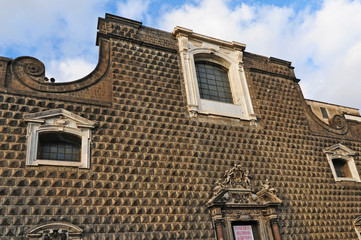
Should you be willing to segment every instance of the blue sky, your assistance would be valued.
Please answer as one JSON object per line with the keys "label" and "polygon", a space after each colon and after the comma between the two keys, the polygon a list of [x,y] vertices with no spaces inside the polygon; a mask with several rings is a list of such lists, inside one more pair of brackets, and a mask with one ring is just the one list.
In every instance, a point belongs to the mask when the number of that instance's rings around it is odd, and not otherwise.
{"label": "blue sky", "polygon": [[15,58],[21,56],[33,56],[45,63],[47,76],[56,78],[57,82],[75,80],[84,76],[93,70],[98,60],[98,48],[95,44],[98,17],[104,17],[106,12],[140,21],[145,25],[171,32],[176,25],[189,28],[196,32],[229,41],[238,41],[247,45],[246,51],[270,57],[270,56],[292,61],[297,77],[301,79],[300,84],[306,98],[318,100],[352,107],[361,108],[361,0],[300,0],[296,1],[272,0],[259,1],[255,0],[234,1],[230,0],[124,0],[120,1],[110,0],[0,0],[0,20],[2,24],[0,31],[0,56]]}

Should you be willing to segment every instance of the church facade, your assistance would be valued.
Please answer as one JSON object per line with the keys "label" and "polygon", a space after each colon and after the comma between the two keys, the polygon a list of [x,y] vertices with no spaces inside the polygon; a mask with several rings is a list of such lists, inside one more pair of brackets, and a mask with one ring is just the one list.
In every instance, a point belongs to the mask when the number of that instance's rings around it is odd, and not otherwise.
{"label": "church facade", "polygon": [[293,239],[314,240],[350,240],[361,239],[361,182],[359,174],[361,170],[361,117],[356,109],[309,100],[305,100],[290,62],[247,52],[245,44],[225,41],[202,35],[181,27],[175,27],[172,33],[143,26],[141,22],[108,14],[103,18],[99,18],[97,40],[99,48],[99,61],[93,72],[78,81],[55,83],[47,78],[44,64],[34,57],[0,58],[0,239],[45,240],[148,239],[267,240]]}

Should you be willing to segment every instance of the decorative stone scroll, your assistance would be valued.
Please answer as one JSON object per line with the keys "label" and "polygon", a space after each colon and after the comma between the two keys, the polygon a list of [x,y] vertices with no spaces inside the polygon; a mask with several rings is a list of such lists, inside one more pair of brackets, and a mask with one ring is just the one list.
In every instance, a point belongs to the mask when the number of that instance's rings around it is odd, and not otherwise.
{"label": "decorative stone scroll", "polygon": [[340,115],[335,115],[335,117],[334,115],[330,121],[331,128],[332,127],[336,129],[345,129],[347,125],[347,123],[345,117]]}
{"label": "decorative stone scroll", "polygon": [[100,48],[99,59],[98,63],[96,67],[91,73],[84,77],[80,79],[73,81],[69,81],[70,79],[66,79],[66,82],[54,83],[53,81],[49,82],[45,75],[45,67],[43,63],[39,60],[35,58],[26,56],[16,58],[12,62],[10,66],[14,75],[18,81],[29,88],[40,92],[55,93],[65,93],[77,91],[87,88],[93,85],[101,80],[106,74],[109,67],[110,51],[110,44],[108,39],[101,38],[99,40]]}
{"label": "decorative stone scroll", "polygon": [[266,179],[260,183],[261,188],[257,191],[255,185],[252,180],[252,173],[247,169],[243,169],[240,164],[235,166],[226,171],[222,179],[218,180],[214,189],[214,195],[207,203],[208,208],[211,210],[212,217],[218,238],[226,240],[233,239],[233,230],[232,226],[237,223],[256,223],[261,240],[276,240],[280,239],[278,226],[277,223],[277,213],[276,208],[283,202],[275,195],[276,189],[272,188],[268,179]]}

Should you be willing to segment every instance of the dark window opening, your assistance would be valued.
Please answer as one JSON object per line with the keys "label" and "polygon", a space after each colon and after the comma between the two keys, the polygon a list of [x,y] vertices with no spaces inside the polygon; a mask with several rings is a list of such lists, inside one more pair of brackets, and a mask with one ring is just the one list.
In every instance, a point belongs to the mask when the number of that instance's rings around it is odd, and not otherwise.
{"label": "dark window opening", "polygon": [[326,109],[322,107],[320,107],[321,112],[323,117],[324,118],[328,119],[329,117]]}
{"label": "dark window opening", "polygon": [[336,174],[337,177],[341,177],[352,178],[352,175],[349,167],[347,161],[346,161],[342,159],[333,159],[332,161]]}
{"label": "dark window opening", "polygon": [[41,160],[47,160],[68,161],[79,162],[80,160],[81,138],[75,135],[67,133],[51,132],[41,133],[39,135],[38,151],[37,154],[37,158]]}
{"label": "dark window opening", "polygon": [[233,99],[230,87],[228,76],[228,70],[222,66],[209,62],[195,62],[198,85],[201,98],[211,100],[229,103],[233,103]]}
{"label": "dark window opening", "polygon": [[251,221],[247,222],[241,221],[243,222],[236,222],[232,223],[233,237],[236,240],[261,240],[259,231],[258,224],[256,221]]}

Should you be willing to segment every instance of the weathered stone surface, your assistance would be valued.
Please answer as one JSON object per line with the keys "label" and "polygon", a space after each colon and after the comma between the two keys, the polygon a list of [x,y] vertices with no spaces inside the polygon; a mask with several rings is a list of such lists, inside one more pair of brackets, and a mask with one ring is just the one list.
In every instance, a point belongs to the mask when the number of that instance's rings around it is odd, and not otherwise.
{"label": "weathered stone surface", "polygon": [[[358,153],[361,149],[360,135],[345,135],[326,130],[310,131],[310,126],[317,130],[318,126],[307,114],[303,98],[292,68],[287,62],[248,53],[244,54],[244,66],[253,104],[258,119],[256,127],[239,120],[209,116],[189,117],[186,107],[186,97],[176,43],[171,34],[142,26],[138,23],[111,16],[100,20],[99,37],[109,41],[108,53],[109,59],[105,75],[92,74],[92,84],[78,83],[68,84],[72,91],[65,91],[62,85],[41,89],[38,83],[26,86],[15,72],[7,72],[6,67],[15,63],[9,59],[0,58],[0,239],[22,239],[29,230],[41,225],[54,222],[64,222],[80,227],[83,231],[83,239],[216,239],[211,216],[206,204],[212,197],[215,184],[232,165],[239,164],[253,172],[255,183],[269,179],[283,203],[278,209],[280,236],[284,239],[335,239],[351,240],[357,237],[352,224],[361,211],[360,182],[335,182],[323,150],[339,142]],[[65,109],[97,123],[92,136],[91,169],[49,166],[25,167],[26,143],[26,124],[22,117],[26,114],[60,108]],[[360,155],[355,155],[354,159],[359,173],[361,169]],[[356,124],[355,129],[361,128]]]}

